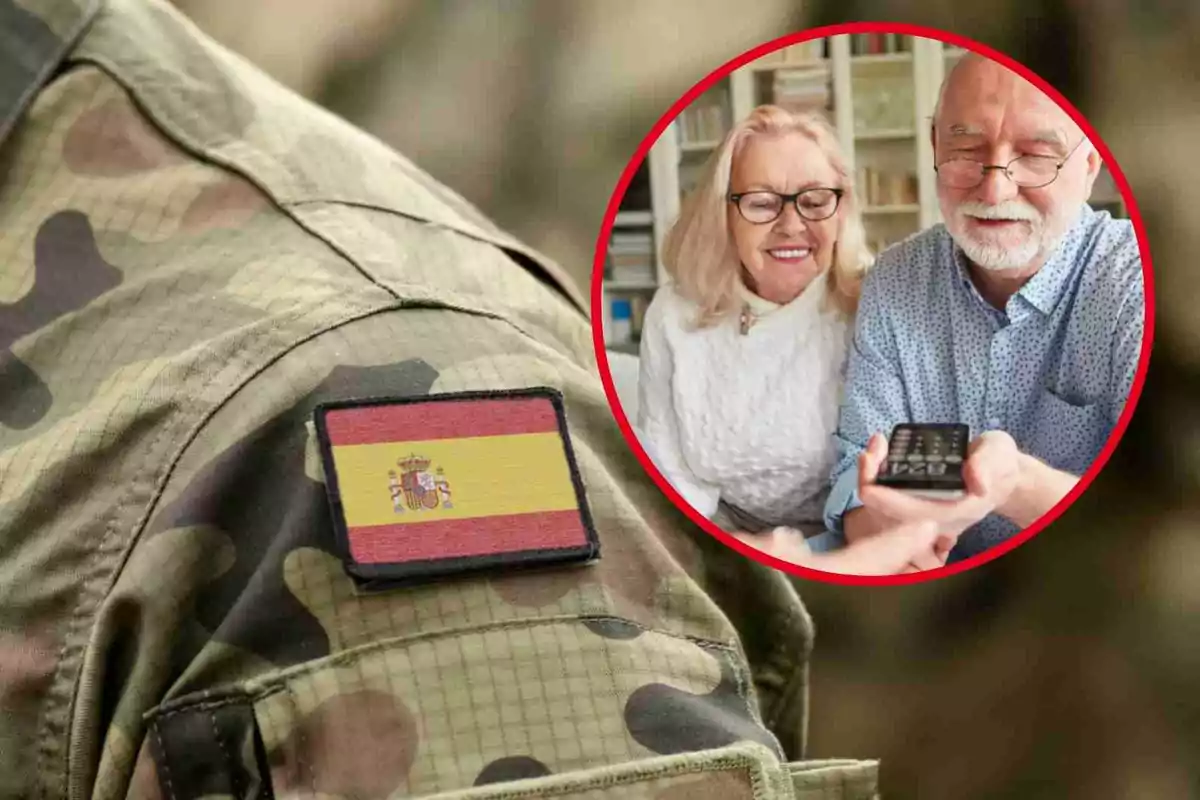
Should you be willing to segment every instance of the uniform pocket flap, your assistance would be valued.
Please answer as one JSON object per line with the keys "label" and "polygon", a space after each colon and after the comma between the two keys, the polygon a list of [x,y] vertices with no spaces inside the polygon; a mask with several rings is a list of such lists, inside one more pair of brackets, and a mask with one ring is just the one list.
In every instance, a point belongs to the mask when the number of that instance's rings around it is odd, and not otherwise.
{"label": "uniform pocket flap", "polygon": [[718,749],[646,759],[609,766],[434,795],[431,800],[519,800],[537,798],[575,798],[591,800],[605,800],[621,798],[644,798],[648,800],[774,800],[793,797],[787,772],[767,748],[751,743],[743,743]]}
{"label": "uniform pocket flap", "polygon": [[875,800],[878,796],[878,761],[839,760],[815,760],[788,764],[795,800],[823,800],[827,798],[837,798],[841,800]]}

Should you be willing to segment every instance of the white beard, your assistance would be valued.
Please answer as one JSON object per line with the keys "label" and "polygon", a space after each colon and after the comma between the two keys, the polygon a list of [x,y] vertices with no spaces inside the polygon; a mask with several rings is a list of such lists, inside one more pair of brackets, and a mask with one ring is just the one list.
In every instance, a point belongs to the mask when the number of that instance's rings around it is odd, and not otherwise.
{"label": "white beard", "polygon": [[[955,209],[948,225],[949,231],[968,259],[981,268],[990,271],[1010,271],[1026,267],[1044,251],[1044,219],[1034,208],[1017,201],[1009,201],[993,206],[975,202],[965,202]],[[1025,221],[1031,229],[1020,243],[1013,245],[1004,245],[976,237],[967,232],[967,217],[986,219],[1013,219]]]}
{"label": "white beard", "polygon": [[969,260],[981,268],[990,271],[1009,271],[1023,268],[1035,259],[1040,251],[1040,244],[1038,240],[1031,237],[1021,244],[1014,247],[1006,247],[979,241],[974,239],[964,232],[960,232],[956,240]]}

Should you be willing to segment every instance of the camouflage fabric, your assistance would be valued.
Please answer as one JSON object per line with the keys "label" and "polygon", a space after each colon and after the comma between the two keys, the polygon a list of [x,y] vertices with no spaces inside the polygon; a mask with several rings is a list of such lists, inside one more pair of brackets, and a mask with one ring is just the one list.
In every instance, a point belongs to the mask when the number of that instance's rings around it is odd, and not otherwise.
{"label": "camouflage fabric", "polygon": [[[452,793],[465,797],[870,797],[876,793],[875,762],[799,762],[804,746],[811,624],[790,584],[690,528],[645,477],[617,431],[599,385],[582,300],[557,268],[502,233],[466,203],[377,142],[286,92],[207,40],[166,4],[128,0],[101,3],[0,0],[0,106],[5,134],[0,155],[0,792],[5,797],[374,797]],[[601,542],[603,559],[585,567],[455,580],[372,595],[358,593],[337,558],[311,419],[316,403],[345,398],[550,385],[564,393],[571,436]]]}

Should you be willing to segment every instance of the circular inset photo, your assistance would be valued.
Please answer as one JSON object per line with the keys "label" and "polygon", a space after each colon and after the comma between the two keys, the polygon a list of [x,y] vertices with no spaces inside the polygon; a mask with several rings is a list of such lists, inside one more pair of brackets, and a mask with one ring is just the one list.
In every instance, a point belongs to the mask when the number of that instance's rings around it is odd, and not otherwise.
{"label": "circular inset photo", "polygon": [[1129,186],[1096,130],[1047,83],[1007,56],[951,34],[908,25],[856,23],[793,34],[759,47],[712,72],[669,109],[646,137],[614,192],[597,245],[592,291],[596,352],[611,405],[631,447],[663,491],[701,527],[752,557],[795,574],[842,583],[907,583],[962,571],[989,561],[1036,535],[1078,497],[1106,462],[1131,417],[1148,364],[1153,328],[1153,293],[1147,242]]}

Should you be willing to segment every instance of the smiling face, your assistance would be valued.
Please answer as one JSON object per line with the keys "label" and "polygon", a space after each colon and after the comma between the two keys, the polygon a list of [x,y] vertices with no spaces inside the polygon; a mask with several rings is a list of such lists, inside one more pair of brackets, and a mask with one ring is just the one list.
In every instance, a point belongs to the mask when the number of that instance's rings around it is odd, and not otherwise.
{"label": "smiling face", "polygon": [[[773,223],[755,224],[744,219],[731,202],[728,209],[728,223],[747,287],[765,299],[782,304],[799,296],[812,280],[831,265],[841,209],[828,219],[815,222],[801,218],[794,203],[786,203],[783,212]],[[813,187],[837,188],[841,185],[836,172],[819,146],[802,133],[793,132],[777,135],[760,135],[750,138],[733,158],[729,191],[734,194],[763,190],[789,195]]]}
{"label": "smiling face", "polygon": [[1052,183],[1040,188],[1019,187],[1000,170],[987,170],[980,185],[973,188],[952,188],[938,180],[938,199],[948,230],[970,260],[982,269],[1026,276],[1035,273],[1054,250],[1087,199],[1099,167],[1099,156],[1087,143],[1080,145],[1084,135],[1072,119],[1044,93],[1011,71],[983,57],[968,55],[948,79],[934,131],[935,164],[962,157],[989,165],[1006,165],[1016,158],[1027,155],[1052,157],[1056,163],[1070,155]]}

